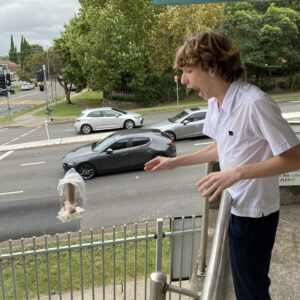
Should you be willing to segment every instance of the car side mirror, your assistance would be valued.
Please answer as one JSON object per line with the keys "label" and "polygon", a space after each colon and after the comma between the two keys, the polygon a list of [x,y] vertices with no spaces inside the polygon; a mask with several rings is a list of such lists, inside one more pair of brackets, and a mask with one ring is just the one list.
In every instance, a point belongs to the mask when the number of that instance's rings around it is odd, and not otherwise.
{"label": "car side mirror", "polygon": [[183,123],[183,125],[186,125],[190,122],[188,120],[184,120]]}
{"label": "car side mirror", "polygon": [[110,148],[109,147],[106,151],[106,154],[112,154],[113,152],[114,151]]}

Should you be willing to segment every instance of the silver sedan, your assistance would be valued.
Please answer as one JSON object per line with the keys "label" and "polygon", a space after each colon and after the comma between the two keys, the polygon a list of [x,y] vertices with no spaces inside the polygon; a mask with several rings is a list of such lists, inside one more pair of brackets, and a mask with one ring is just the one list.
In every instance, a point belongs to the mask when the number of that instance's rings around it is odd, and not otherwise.
{"label": "silver sedan", "polygon": [[203,131],[202,133],[205,118],[207,112],[207,108],[196,107],[192,108],[186,109],[172,117],[166,120],[159,121],[149,125],[148,128],[154,129],[158,129],[170,135],[173,140],[188,138],[200,136],[204,136]]}

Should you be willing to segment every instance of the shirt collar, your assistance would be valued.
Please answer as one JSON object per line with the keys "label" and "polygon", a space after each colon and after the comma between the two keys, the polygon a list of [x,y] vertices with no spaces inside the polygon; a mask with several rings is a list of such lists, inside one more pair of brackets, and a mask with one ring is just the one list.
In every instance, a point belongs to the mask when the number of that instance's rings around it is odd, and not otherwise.
{"label": "shirt collar", "polygon": [[230,113],[233,106],[234,100],[237,92],[240,86],[241,82],[241,80],[237,80],[232,82],[225,96],[221,107],[226,113]]}

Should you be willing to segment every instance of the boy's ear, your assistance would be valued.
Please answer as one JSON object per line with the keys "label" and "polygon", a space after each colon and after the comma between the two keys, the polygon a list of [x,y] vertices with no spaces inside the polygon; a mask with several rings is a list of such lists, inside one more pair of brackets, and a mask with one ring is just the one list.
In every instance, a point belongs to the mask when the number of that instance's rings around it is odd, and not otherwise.
{"label": "boy's ear", "polygon": [[211,66],[211,69],[210,67],[208,71],[211,76],[214,77],[216,76],[216,68],[212,68]]}

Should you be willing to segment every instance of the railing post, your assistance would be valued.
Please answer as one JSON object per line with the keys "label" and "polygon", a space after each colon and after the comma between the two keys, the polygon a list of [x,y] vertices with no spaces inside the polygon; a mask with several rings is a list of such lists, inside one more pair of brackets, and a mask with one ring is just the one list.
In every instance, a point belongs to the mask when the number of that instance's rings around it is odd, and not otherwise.
{"label": "railing post", "polygon": [[167,279],[167,275],[161,272],[152,272],[150,276],[150,300],[165,300],[166,298],[166,291]]}
{"label": "railing post", "polygon": [[162,248],[163,230],[163,220],[162,218],[158,218],[157,220],[156,237],[157,238],[156,245],[156,271],[161,271],[162,269]]}

